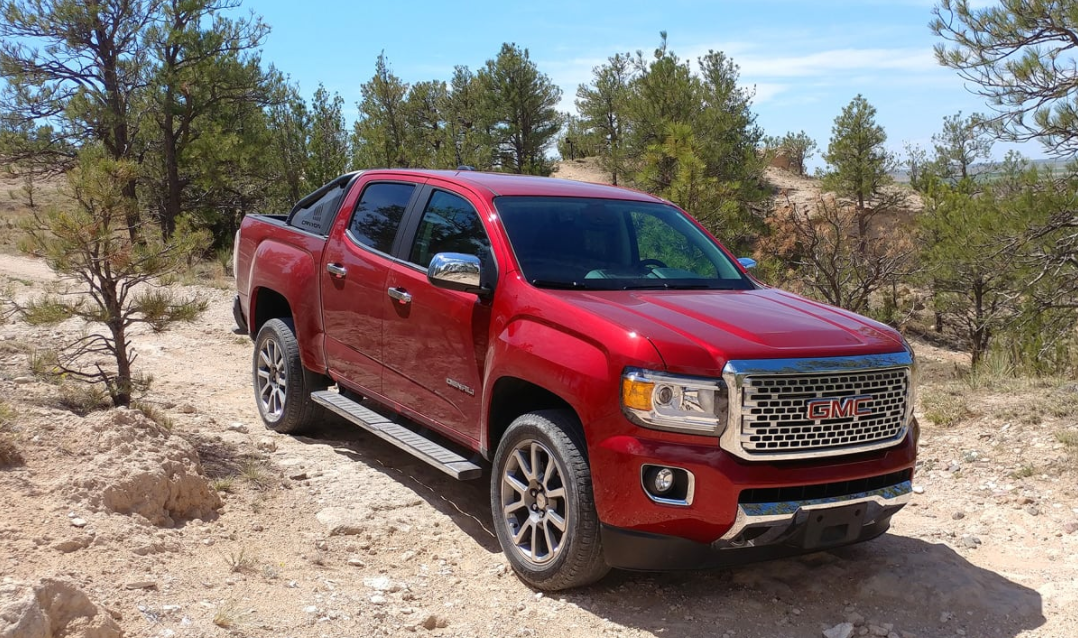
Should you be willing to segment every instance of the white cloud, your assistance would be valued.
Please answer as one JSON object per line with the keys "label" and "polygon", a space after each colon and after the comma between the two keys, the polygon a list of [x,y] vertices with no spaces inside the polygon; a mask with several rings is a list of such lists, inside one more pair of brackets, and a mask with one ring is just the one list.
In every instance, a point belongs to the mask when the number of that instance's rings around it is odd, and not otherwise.
{"label": "white cloud", "polygon": [[826,76],[849,72],[889,71],[923,72],[938,68],[933,52],[925,49],[894,49],[880,48],[870,49],[846,48],[807,53],[803,55],[785,55],[763,56],[756,54],[742,55],[736,59],[743,77],[757,77],[778,78]]}
{"label": "white cloud", "polygon": [[755,91],[753,104],[757,105],[771,101],[778,95],[787,91],[791,86],[787,84],[770,82],[763,82],[752,85],[744,85],[744,88]]}

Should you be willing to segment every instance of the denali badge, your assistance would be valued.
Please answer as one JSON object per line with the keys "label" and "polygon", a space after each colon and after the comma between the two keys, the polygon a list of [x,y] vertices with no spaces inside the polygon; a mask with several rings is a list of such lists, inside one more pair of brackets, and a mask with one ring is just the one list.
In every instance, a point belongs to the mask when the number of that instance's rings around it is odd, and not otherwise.
{"label": "denali badge", "polygon": [[475,392],[472,388],[457,381],[450,378],[446,378],[447,385],[465,393],[469,395],[474,396]]}
{"label": "denali badge", "polygon": [[870,394],[850,397],[838,398],[827,398],[813,399],[806,402],[807,416],[809,420],[822,420],[849,417],[856,417],[872,415],[872,411],[869,405],[873,398]]}

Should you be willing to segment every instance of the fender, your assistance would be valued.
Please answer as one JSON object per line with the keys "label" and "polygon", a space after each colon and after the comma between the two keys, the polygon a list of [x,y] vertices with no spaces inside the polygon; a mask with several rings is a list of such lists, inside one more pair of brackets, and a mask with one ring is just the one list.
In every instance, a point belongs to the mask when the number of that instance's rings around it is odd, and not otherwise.
{"label": "fender", "polygon": [[318,257],[307,250],[272,239],[267,239],[259,244],[251,260],[250,295],[248,318],[251,334],[255,334],[255,322],[257,317],[260,292],[268,290],[283,296],[291,308],[302,362],[306,369],[324,373],[326,366],[322,345],[324,338],[321,311],[321,293],[318,279],[321,248],[324,240],[312,237],[306,238],[299,232],[292,236],[319,242]]}

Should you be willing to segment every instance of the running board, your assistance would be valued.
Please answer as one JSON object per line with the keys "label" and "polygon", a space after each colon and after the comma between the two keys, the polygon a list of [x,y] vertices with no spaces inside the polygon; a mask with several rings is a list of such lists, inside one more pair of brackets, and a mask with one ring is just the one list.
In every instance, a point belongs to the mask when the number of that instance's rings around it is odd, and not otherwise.
{"label": "running board", "polygon": [[312,400],[344,418],[459,480],[468,480],[478,478],[482,475],[482,468],[440,444],[394,422],[382,415],[336,392],[330,391],[318,391],[311,394]]}

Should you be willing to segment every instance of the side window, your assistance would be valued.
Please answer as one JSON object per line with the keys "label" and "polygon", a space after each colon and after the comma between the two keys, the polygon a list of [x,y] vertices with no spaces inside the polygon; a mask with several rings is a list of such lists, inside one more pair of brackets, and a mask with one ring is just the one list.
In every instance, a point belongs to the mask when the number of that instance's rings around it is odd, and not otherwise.
{"label": "side window", "polygon": [[365,188],[357,205],[348,228],[350,234],[355,241],[385,253],[390,253],[399,226],[415,188],[415,184],[395,183],[373,183]]}
{"label": "side window", "polygon": [[336,215],[341,198],[346,190],[342,187],[332,189],[306,208],[296,211],[289,221],[290,225],[316,234],[327,235],[330,227]]}
{"label": "side window", "polygon": [[462,197],[442,191],[435,191],[424,211],[409,258],[411,262],[426,268],[435,254],[443,252],[454,252],[474,255],[484,258],[490,253],[490,243],[477,213],[472,205]]}

